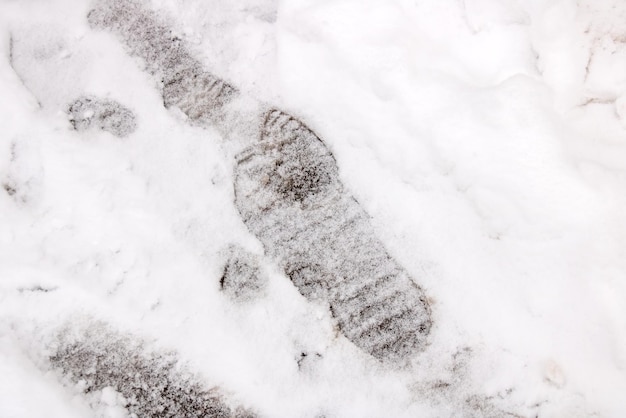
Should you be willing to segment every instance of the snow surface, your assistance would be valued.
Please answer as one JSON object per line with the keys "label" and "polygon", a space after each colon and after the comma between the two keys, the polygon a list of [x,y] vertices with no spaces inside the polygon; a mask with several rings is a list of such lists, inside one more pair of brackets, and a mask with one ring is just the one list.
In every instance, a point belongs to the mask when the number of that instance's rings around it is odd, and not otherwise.
{"label": "snow surface", "polygon": [[[234,145],[217,129],[190,126],[179,112],[164,109],[155,81],[112,35],[88,27],[89,3],[76,0],[0,1],[0,360],[0,417],[46,417],[125,416],[112,389],[104,389],[98,402],[61,378],[47,360],[59,329],[99,321],[176,353],[210,386],[221,387],[236,403],[267,417],[438,417],[459,416],[620,417],[626,416],[626,158],[626,3],[619,0],[288,0],[152,0],[151,7],[172,19],[208,69],[252,96],[298,115],[327,143],[338,163],[341,180],[371,217],[376,232],[394,258],[419,282],[431,300],[434,323],[428,347],[403,369],[382,366],[335,332],[330,313],[303,298],[285,275],[263,253],[262,244],[246,229],[233,202]],[[73,131],[66,107],[81,96],[103,97],[135,112],[136,130],[123,139],[96,129]],[[220,291],[220,278],[231,247],[241,247],[258,259],[265,286],[256,299],[239,304]]]}

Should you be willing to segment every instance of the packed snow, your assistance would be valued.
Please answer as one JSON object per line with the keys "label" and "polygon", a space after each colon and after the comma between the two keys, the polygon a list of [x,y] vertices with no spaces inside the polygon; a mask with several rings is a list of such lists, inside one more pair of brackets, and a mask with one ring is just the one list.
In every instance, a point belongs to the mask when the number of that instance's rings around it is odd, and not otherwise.
{"label": "packed snow", "polygon": [[[380,245],[424,294],[432,322],[425,344],[399,364],[381,361],[350,335],[332,307],[308,297],[280,260],[286,253],[275,231],[250,223],[236,196],[238,157],[252,139],[244,136],[257,128],[255,120],[227,118],[196,123],[183,106],[164,106],[155,64],[135,54],[115,32],[89,24],[89,11],[108,0],[1,0],[0,5],[0,403],[0,417],[258,416],[263,417],[461,417],[620,418],[626,416],[626,171],[626,3],[620,0],[152,0],[141,5],[168,24],[205,71],[245,96],[237,117],[268,106],[294,115],[318,136],[334,159],[341,188],[368,219],[348,243]],[[344,269],[369,255],[370,247],[353,256],[347,248],[325,258],[345,259]],[[344,223],[352,206],[331,206],[333,222]]]}

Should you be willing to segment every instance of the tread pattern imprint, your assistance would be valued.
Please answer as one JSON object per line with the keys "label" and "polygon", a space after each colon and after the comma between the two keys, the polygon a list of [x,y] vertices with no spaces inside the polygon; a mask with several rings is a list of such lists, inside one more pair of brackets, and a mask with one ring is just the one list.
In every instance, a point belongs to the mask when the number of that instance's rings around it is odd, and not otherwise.
{"label": "tread pattern imprint", "polygon": [[347,193],[339,179],[336,161],[322,141],[300,121],[279,110],[270,110],[264,117],[261,142],[239,154],[235,171],[236,205],[250,231],[261,240],[269,255],[277,260],[302,295],[308,298],[327,301],[342,333],[357,346],[380,360],[401,360],[422,349],[431,327],[430,309],[423,290],[413,282],[407,273],[388,253],[375,235],[368,216],[353,197]]}
{"label": "tread pattern imprint", "polygon": [[[344,188],[338,176],[337,164],[332,154],[320,138],[302,122],[286,113],[262,104],[255,111],[235,115],[244,124],[256,124],[261,128],[250,146],[236,156],[235,175],[235,204],[249,230],[262,242],[268,255],[276,260],[301,293],[310,300],[321,300],[328,304],[341,332],[360,349],[383,361],[401,361],[424,349],[432,324],[430,308],[424,292],[389,254],[375,234],[368,216],[358,203]],[[230,116],[227,103],[240,94],[234,87],[208,72],[167,25],[159,20],[156,14],[134,1],[112,0],[100,2],[87,18],[93,27],[107,29],[119,36],[129,49],[129,53],[145,60],[147,71],[161,78],[164,104],[178,106],[194,123],[215,124]]]}

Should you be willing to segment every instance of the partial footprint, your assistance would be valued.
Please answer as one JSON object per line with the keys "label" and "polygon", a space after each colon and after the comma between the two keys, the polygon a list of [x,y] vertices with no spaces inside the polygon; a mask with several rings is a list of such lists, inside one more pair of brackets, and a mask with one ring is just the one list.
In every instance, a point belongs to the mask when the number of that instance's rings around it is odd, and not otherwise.
{"label": "partial footprint", "polygon": [[[111,392],[119,399],[117,403],[128,411],[131,416],[146,417],[231,417],[235,418],[254,417],[255,414],[239,406],[233,405],[220,388],[206,388],[198,378],[186,370],[185,366],[173,352],[162,352],[146,349],[145,342],[132,335],[118,333],[102,322],[95,322],[86,327],[68,327],[61,332],[57,343],[49,357],[49,361],[52,368],[59,370],[64,378],[76,385],[96,403],[105,398],[111,398]],[[97,409],[98,405],[92,405]]]}
{"label": "partial footprint", "polygon": [[142,58],[145,62],[147,71],[161,78],[163,99],[166,107],[176,106],[193,121],[214,122],[219,117],[220,109],[238,92],[234,87],[205,70],[200,62],[193,57],[183,41],[173,30],[160,20],[156,13],[144,7],[141,3],[130,0],[113,0],[109,1],[99,1],[96,7],[87,15],[91,27],[108,29],[122,36],[130,54]]}
{"label": "partial footprint", "polygon": [[69,105],[68,109],[69,119],[74,129],[78,131],[86,130],[90,128],[94,128],[106,131],[118,137],[126,137],[137,129],[136,118],[133,112],[116,101],[90,96],[84,96],[77,99]]}
{"label": "partial footprint", "polygon": [[238,302],[247,302],[258,298],[262,293],[266,285],[266,278],[260,270],[258,261],[256,256],[247,252],[246,250],[238,246],[230,246],[226,252],[227,258],[220,281],[220,290],[233,301]]}

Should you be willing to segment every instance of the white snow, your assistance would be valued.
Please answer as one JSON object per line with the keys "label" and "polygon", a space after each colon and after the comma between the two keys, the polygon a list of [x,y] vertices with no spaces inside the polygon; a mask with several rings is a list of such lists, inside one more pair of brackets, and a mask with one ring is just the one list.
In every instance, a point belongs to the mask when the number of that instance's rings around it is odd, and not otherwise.
{"label": "white snow", "polygon": [[[172,19],[209,69],[249,94],[298,115],[323,138],[336,157],[343,182],[370,215],[379,238],[431,297],[434,319],[430,346],[405,370],[388,370],[335,333],[329,312],[303,298],[285,275],[263,256],[262,244],[246,230],[233,203],[232,161],[235,146],[214,129],[190,126],[180,114],[165,109],[154,81],[112,35],[90,29],[85,19],[90,4],[76,0],[0,1],[0,405],[0,417],[124,416],[118,392],[103,390],[98,408],[46,366],[47,349],[58,326],[97,318],[179,354],[210,385],[220,386],[239,403],[267,417],[463,417],[468,398],[483,400],[520,417],[626,417],[626,188],[626,3],[619,0],[331,0],[153,0],[152,6]],[[123,140],[100,130],[72,131],[65,109],[72,100],[86,93],[119,101],[137,115],[137,130]],[[268,285],[259,299],[237,306],[218,291],[225,248],[234,243],[259,256]],[[322,353],[299,368],[296,362],[301,352]]]}

